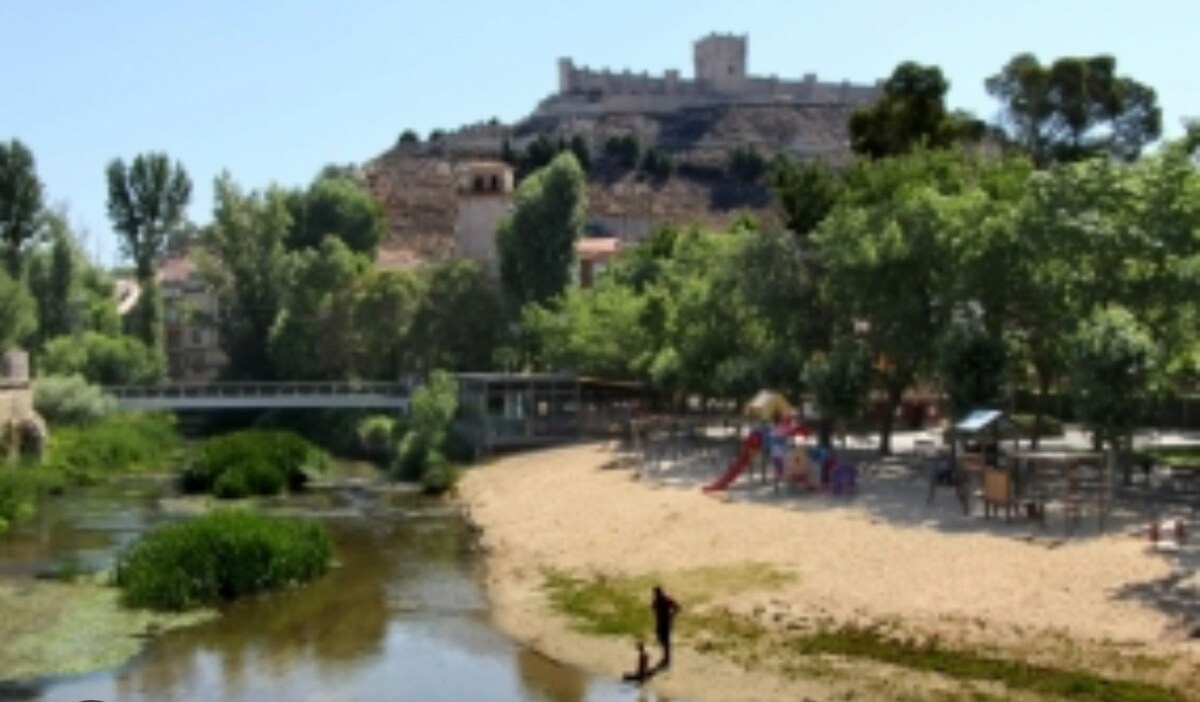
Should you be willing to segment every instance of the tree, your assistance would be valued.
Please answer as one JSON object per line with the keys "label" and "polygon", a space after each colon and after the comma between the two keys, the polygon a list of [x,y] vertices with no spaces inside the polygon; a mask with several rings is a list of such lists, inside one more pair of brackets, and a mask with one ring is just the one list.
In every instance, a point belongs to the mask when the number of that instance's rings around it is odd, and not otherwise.
{"label": "tree", "polygon": [[420,138],[416,132],[410,129],[405,129],[400,135],[398,139],[398,144],[402,146],[414,145],[420,142]]}
{"label": "tree", "polygon": [[506,289],[518,306],[531,302],[544,303],[562,292],[570,282],[575,255],[574,247],[583,230],[586,193],[584,175],[575,157],[569,153],[561,153],[546,167],[522,181],[515,194],[515,208],[512,216],[501,223],[497,233],[501,278]]}
{"label": "tree", "polygon": [[355,368],[362,377],[372,379],[395,380],[415,366],[414,356],[416,352],[411,341],[411,331],[418,313],[424,293],[423,281],[410,270],[382,270],[372,269],[364,276],[360,277],[356,285],[352,312],[354,329],[357,336]]}
{"label": "tree", "polygon": [[944,97],[950,85],[938,67],[907,61],[898,65],[883,86],[883,94],[874,105],[856,110],[850,119],[851,146],[854,152],[875,158],[880,158],[907,153],[918,147],[933,149],[944,148],[981,133],[981,125],[965,114],[948,112]]}
{"label": "tree", "polygon": [[13,279],[5,272],[0,269],[0,350],[6,349],[15,342],[23,338],[37,327],[33,301],[21,284]]}
{"label": "tree", "polygon": [[1100,154],[1109,154],[1123,160],[1135,160],[1145,145],[1157,139],[1161,133],[1161,114],[1155,90],[1131,78],[1117,75],[1115,58],[1104,55],[1088,57],[1063,57],[1044,67],[1034,55],[1018,54],[998,73],[985,81],[987,91],[1001,103],[1000,125],[1014,141],[1030,154],[1039,168],[1053,163],[1078,161]]}
{"label": "tree", "polygon": [[591,165],[591,156],[590,149],[587,143],[581,135],[575,134],[571,139],[569,145],[570,150],[575,156],[579,163],[581,168],[585,171],[589,170]]}
{"label": "tree", "polygon": [[67,334],[79,328],[77,305],[81,302],[77,274],[82,256],[76,251],[72,236],[61,214],[49,214],[46,218],[51,244],[49,250],[40,250],[30,257],[27,276],[29,288],[37,304],[38,328],[34,347],[39,348],[47,339]]}
{"label": "tree", "polygon": [[638,137],[633,134],[611,135],[606,141],[604,147],[604,155],[624,169],[631,169],[637,166],[641,149]]}
{"label": "tree", "polygon": [[870,351],[862,341],[849,337],[837,341],[830,352],[815,354],[805,370],[805,380],[814,395],[821,414],[822,422],[834,426],[858,415],[862,410],[871,388],[872,367]]}
{"label": "tree", "polygon": [[306,191],[289,193],[288,206],[292,221],[287,241],[289,249],[319,248],[326,236],[337,236],[353,252],[373,256],[383,233],[383,217],[382,208],[366,189],[344,174],[333,173],[318,176]]}
{"label": "tree", "polygon": [[493,356],[505,327],[499,296],[482,268],[475,262],[460,260],[427,267],[422,270],[424,295],[411,328],[411,346],[415,354],[413,372],[424,373],[440,368],[452,371],[477,371],[491,366]]}
{"label": "tree", "polygon": [[244,193],[226,173],[214,181],[216,205],[213,224],[205,233],[205,254],[200,259],[201,270],[213,288],[219,303],[218,326],[222,348],[229,361],[225,371],[229,379],[271,380],[277,377],[268,352],[270,333],[282,304],[286,280],[286,251],[284,243],[291,226],[286,194],[278,188],[271,188],[265,193]]}
{"label": "tree", "polygon": [[122,252],[133,261],[139,282],[152,278],[156,261],[164,250],[169,238],[184,221],[185,209],[190,199],[192,183],[179,161],[172,165],[165,153],[149,153],[136,156],[129,167],[120,159],[112,160],[107,169],[109,216],[121,237]]}
{"label": "tree", "polygon": [[80,375],[91,383],[102,385],[117,385],[150,384],[161,380],[165,375],[165,358],[162,353],[129,336],[108,336],[94,332],[86,332],[81,335],[74,335],[57,337],[47,342],[40,363],[40,373],[48,375]]}
{"label": "tree", "polygon": [[120,159],[112,160],[107,169],[109,216],[121,238],[122,252],[133,261],[142,294],[132,316],[135,334],[150,346],[161,346],[161,306],[154,278],[155,264],[165,251],[169,241],[184,222],[185,210],[191,195],[191,182],[179,161],[172,164],[165,153],[152,153],[137,155],[129,167]]}
{"label": "tree", "polygon": [[920,151],[904,157],[861,162],[850,175],[846,195],[814,235],[825,272],[823,279],[828,302],[837,312],[843,332],[852,325],[864,328],[863,339],[873,355],[876,381],[887,399],[879,443],[881,453],[889,453],[893,418],[904,392],[934,365],[929,343],[940,336],[952,314],[953,264],[950,243],[971,227],[969,200],[963,193],[970,184],[961,154],[948,151],[934,152]]}
{"label": "tree", "polygon": [[1157,350],[1150,336],[1129,310],[1119,307],[1110,307],[1097,310],[1082,323],[1072,339],[1072,382],[1080,415],[1103,444],[1119,449],[1124,439],[1132,434],[1140,411],[1139,401],[1145,395],[1157,358]]}
{"label": "tree", "polygon": [[781,210],[786,228],[798,237],[805,238],[821,223],[837,203],[842,187],[841,178],[821,162],[803,162],[781,156],[773,161],[769,175],[770,187],[777,206]]}
{"label": "tree", "polygon": [[952,416],[960,416],[975,408],[994,407],[1001,399],[1006,369],[1006,350],[1002,341],[986,334],[977,323],[962,322],[952,326],[941,341],[939,351],[939,362],[944,391],[948,398]]}
{"label": "tree", "polygon": [[354,282],[368,264],[367,260],[355,254],[337,237],[327,236],[318,250],[308,249],[294,253],[290,258],[284,303],[270,332],[269,351],[273,368],[280,377],[292,380],[344,380],[352,370],[356,351],[351,312]]}
{"label": "tree", "polygon": [[639,366],[649,350],[648,338],[639,323],[645,301],[637,293],[605,276],[591,289],[569,288],[558,305],[547,307],[535,304],[527,305],[523,311],[522,327],[532,340],[546,366],[557,369],[571,369],[582,374],[611,378],[632,378],[639,375]]}
{"label": "tree", "polygon": [[0,248],[9,277],[16,280],[21,278],[22,254],[37,233],[42,205],[42,185],[36,174],[34,156],[22,142],[14,139],[7,143],[0,142]]}

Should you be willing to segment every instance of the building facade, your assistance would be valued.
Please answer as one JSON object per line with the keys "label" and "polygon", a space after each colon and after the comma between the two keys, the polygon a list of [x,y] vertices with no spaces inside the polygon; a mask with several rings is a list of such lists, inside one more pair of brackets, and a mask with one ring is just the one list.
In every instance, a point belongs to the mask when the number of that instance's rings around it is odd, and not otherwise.
{"label": "building facade", "polygon": [[216,380],[227,363],[227,357],[221,349],[218,328],[216,322],[220,304],[212,288],[199,274],[194,261],[187,254],[164,261],[159,270],[158,282],[163,300],[166,350],[169,376],[172,381],[190,383],[202,383]]}

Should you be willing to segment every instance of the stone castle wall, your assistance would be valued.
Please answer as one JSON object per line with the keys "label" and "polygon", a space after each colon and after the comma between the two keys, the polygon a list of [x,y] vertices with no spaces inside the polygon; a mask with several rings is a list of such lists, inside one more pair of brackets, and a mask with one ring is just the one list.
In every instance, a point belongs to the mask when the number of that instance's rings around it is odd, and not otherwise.
{"label": "stone castle wall", "polygon": [[799,79],[780,79],[774,76],[752,76],[747,71],[747,37],[714,34],[697,41],[694,48],[694,79],[681,78],[678,70],[669,70],[659,77],[645,73],[617,72],[578,67],[569,58],[559,59],[559,91],[539,104],[536,116],[561,116],[571,114],[600,114],[618,112],[668,112],[695,107],[709,107],[733,104],[864,105],[876,100],[880,91],[880,81],[872,85],[822,81],[810,72]]}

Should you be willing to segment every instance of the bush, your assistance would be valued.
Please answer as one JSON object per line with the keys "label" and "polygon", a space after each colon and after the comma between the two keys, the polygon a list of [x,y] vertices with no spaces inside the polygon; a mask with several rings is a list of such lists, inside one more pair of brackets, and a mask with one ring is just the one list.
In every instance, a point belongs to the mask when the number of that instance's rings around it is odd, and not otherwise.
{"label": "bush", "polygon": [[91,481],[100,475],[143,468],[158,469],[164,467],[181,442],[171,415],[147,413],[114,415],[96,424],[80,426],[67,426],[56,429],[51,434],[46,462],[48,467],[59,470],[75,481]]}
{"label": "bush", "polygon": [[118,559],[115,583],[123,589],[126,604],[164,610],[180,610],[217,603],[310,580],[326,570],[333,552],[329,537],[319,524],[290,519],[272,518],[244,511],[219,511],[204,516],[162,527],[144,537]]}
{"label": "bush", "polygon": [[183,474],[183,488],[189,492],[211,492],[220,498],[238,498],[250,495],[274,495],[286,488],[290,490],[300,489],[307,482],[309,473],[322,471],[328,466],[329,458],[327,454],[303,438],[291,432],[276,430],[250,429],[213,437],[203,442],[192,457]]}
{"label": "bush", "polygon": [[462,472],[451,466],[442,454],[432,451],[427,458],[427,464],[420,478],[422,489],[426,494],[437,495],[450,491],[457,484]]}
{"label": "bush", "polygon": [[391,456],[394,446],[397,429],[397,422],[393,417],[385,415],[371,415],[361,419],[358,423],[356,432],[359,443],[359,448],[364,454],[377,461],[385,461]]}
{"label": "bush", "polygon": [[96,386],[90,384],[79,374],[64,376],[49,376],[38,378],[34,385],[34,408],[45,420],[53,425],[66,424],[93,424],[103,419],[115,411],[115,400]]}
{"label": "bush", "polygon": [[164,355],[131,336],[110,336],[90,331],[80,335],[59,336],[47,342],[40,360],[40,368],[46,375],[81,375],[90,382],[102,385],[150,384],[165,378],[166,364]]}

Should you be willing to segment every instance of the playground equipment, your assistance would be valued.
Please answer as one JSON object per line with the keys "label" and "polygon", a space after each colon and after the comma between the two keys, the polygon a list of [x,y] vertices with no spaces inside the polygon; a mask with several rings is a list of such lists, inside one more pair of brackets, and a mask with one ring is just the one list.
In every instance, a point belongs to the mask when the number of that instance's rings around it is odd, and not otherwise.
{"label": "playground equipment", "polygon": [[735,481],[749,464],[756,454],[762,447],[762,440],[760,432],[756,431],[749,434],[742,442],[739,454],[730,464],[724,473],[711,483],[701,488],[706,492],[727,489],[730,484]]}

